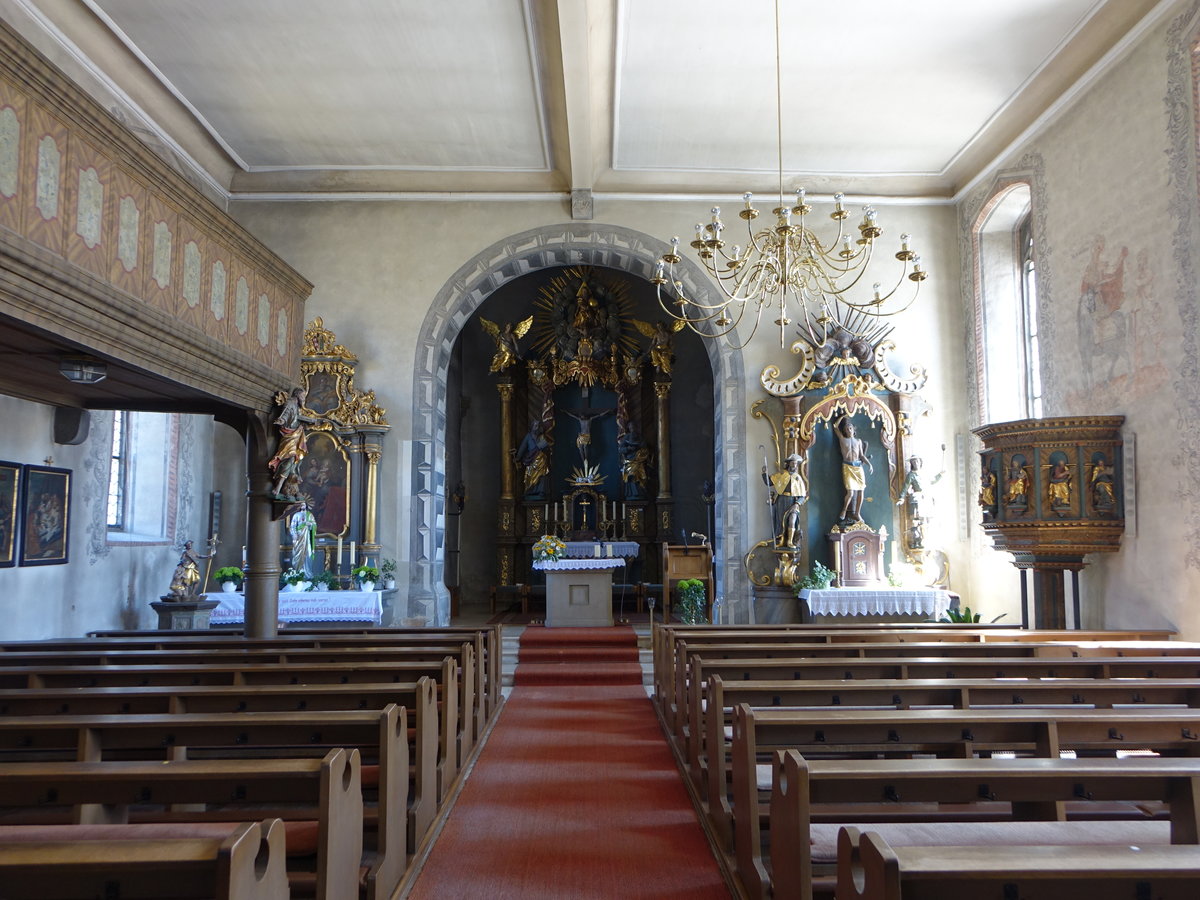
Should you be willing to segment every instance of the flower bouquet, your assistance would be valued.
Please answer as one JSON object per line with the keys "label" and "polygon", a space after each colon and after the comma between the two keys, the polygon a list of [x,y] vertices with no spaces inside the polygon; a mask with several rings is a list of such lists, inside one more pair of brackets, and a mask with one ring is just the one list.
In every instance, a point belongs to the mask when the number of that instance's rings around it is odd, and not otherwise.
{"label": "flower bouquet", "polygon": [[686,625],[704,624],[706,622],[707,590],[705,583],[699,579],[686,579],[677,583],[676,588],[679,599],[675,607],[682,623]]}
{"label": "flower bouquet", "polygon": [[289,568],[284,570],[280,577],[280,585],[284,590],[291,591],[305,591],[309,588],[308,576],[303,572],[295,568]]}
{"label": "flower bouquet", "polygon": [[551,535],[543,535],[533,546],[532,550],[534,561],[554,561],[564,557],[566,550],[566,544],[560,539]]}

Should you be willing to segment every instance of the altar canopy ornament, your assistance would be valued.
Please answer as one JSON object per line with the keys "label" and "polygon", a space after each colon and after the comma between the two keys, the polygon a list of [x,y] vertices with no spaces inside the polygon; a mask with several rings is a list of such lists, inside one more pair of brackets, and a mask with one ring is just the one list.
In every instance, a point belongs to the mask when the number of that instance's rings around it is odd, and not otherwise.
{"label": "altar canopy ornament", "polygon": [[[651,282],[656,285],[659,302],[669,316],[707,338],[725,338],[739,350],[749,344],[757,332],[764,313],[775,317],[781,349],[787,346],[787,329],[795,315],[800,335],[811,348],[826,345],[838,333],[867,337],[867,344],[877,346],[892,328],[878,320],[904,312],[914,301],[927,274],[906,233],[901,235],[893,281],[876,281],[870,294],[861,288],[873,258],[876,240],[884,234],[873,206],[863,206],[861,223],[852,226],[843,193],[834,194],[830,218],[837,223],[837,232],[826,243],[809,224],[813,210],[803,188],[796,191],[794,203],[785,201],[782,138],[783,132],[779,0],[775,4],[777,132],[779,175],[778,205],[773,209],[774,224],[754,230],[759,213],[749,192],[743,195],[745,206],[737,215],[747,223],[747,245],[727,247],[720,207],[712,206],[710,222],[696,224],[691,247],[723,296],[714,303],[688,296],[675,267],[681,262],[679,237],[671,238],[671,251],[661,257]],[[747,314],[753,314],[753,326],[743,342],[737,343],[737,330]]]}

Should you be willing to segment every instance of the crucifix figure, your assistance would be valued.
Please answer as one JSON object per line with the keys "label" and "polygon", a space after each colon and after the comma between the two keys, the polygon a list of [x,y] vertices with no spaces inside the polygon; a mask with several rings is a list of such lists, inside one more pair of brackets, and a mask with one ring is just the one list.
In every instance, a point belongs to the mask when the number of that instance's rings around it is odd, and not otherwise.
{"label": "crucifix figure", "polygon": [[579,433],[576,438],[576,445],[580,455],[583,470],[587,471],[589,466],[588,457],[588,448],[591,442],[591,428],[593,420],[603,417],[616,411],[612,408],[600,410],[588,410],[580,413],[576,413],[564,410],[567,415],[575,419],[579,424]]}

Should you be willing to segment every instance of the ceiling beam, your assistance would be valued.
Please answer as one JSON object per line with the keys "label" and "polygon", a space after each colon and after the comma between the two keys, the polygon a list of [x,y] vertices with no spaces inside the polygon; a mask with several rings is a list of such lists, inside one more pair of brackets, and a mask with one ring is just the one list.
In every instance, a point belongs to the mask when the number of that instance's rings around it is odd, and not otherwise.
{"label": "ceiling beam", "polygon": [[593,189],[595,180],[595,166],[592,131],[593,115],[591,92],[591,63],[588,4],[572,0],[558,0],[557,5],[569,157],[569,183],[572,191]]}

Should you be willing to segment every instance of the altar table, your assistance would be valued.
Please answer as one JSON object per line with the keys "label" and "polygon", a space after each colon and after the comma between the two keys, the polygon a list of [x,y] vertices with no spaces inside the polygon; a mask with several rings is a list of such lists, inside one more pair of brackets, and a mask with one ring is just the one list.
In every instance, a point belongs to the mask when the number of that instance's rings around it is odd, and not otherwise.
{"label": "altar table", "polygon": [[946,614],[951,602],[951,592],[935,589],[847,588],[833,588],[824,590],[803,589],[798,596],[807,603],[810,615],[847,616],[872,615],[922,615],[937,620]]}
{"label": "altar table", "polygon": [[535,561],[532,568],[546,572],[547,615],[545,623],[546,627],[587,627],[612,626],[612,570],[626,565],[623,559],[602,557]]}
{"label": "altar table", "polygon": [[[382,591],[311,591],[301,592],[279,591],[278,618],[279,622],[323,622],[338,621],[369,622],[375,625],[380,625],[383,610]],[[211,613],[210,626],[243,624],[245,620],[245,598],[242,592],[216,592],[205,595],[207,599],[218,601],[218,605]]]}

